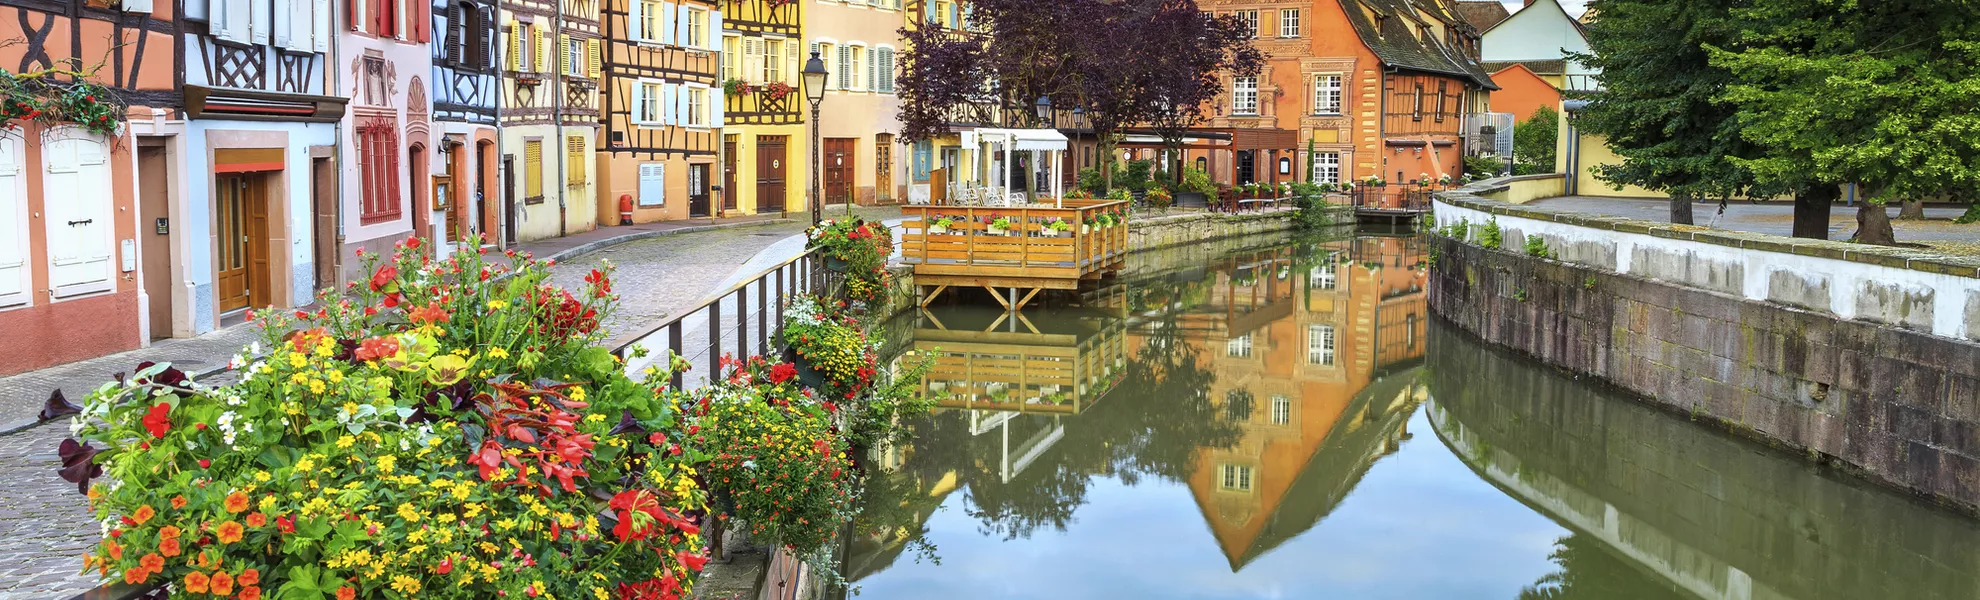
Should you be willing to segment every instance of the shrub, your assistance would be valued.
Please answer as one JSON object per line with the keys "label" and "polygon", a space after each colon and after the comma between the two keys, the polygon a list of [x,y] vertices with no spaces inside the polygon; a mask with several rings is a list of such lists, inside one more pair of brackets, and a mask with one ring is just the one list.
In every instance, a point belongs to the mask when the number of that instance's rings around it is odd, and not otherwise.
{"label": "shrub", "polygon": [[1296,219],[1301,228],[1316,229],[1334,225],[1334,221],[1328,211],[1332,206],[1326,200],[1322,186],[1306,183],[1292,183],[1289,189],[1298,211]]}
{"label": "shrub", "polygon": [[826,550],[842,524],[852,516],[852,490],[846,440],[834,433],[830,415],[839,409],[797,383],[795,367],[754,357],[744,361],[724,360],[727,371],[716,383],[695,392],[691,422],[692,442],[708,454],[707,473],[716,506],[729,515],[743,520],[752,535],[777,541],[804,557]]}
{"label": "shrub", "polygon": [[1469,176],[1475,176],[1480,179],[1486,179],[1501,176],[1508,172],[1507,166],[1503,158],[1496,155],[1468,155],[1463,157],[1465,173]]}
{"label": "shrub", "polygon": [[608,267],[593,271],[577,295],[546,285],[544,265],[511,253],[505,264],[489,264],[473,251],[431,262],[412,238],[385,264],[363,257],[372,278],[347,297],[325,292],[318,312],[256,312],[264,338],[233,362],[241,381],[217,388],[198,385],[167,365],[142,365],[131,377],[91,392],[76,422],[77,439],[62,443],[63,476],[85,490],[106,534],[84,561],[89,569],[131,584],[174,583],[182,593],[281,598],[394,598],[595,597],[638,589],[678,596],[690,589],[705,558],[698,554],[704,495],[681,448],[677,408],[661,398],[659,369],[636,382],[599,342],[597,323],[615,304]]}
{"label": "shrub", "polygon": [[1092,196],[1099,196],[1105,192],[1105,183],[1100,170],[1093,168],[1083,168],[1078,171],[1076,178],[1076,188]]}
{"label": "shrub", "polygon": [[884,299],[890,275],[886,269],[886,262],[893,249],[893,240],[890,228],[882,223],[868,222],[856,218],[843,221],[825,220],[807,231],[809,248],[821,249],[829,264],[833,261],[841,263],[845,278],[845,295],[848,300],[872,304]]}
{"label": "shrub", "polygon": [[1481,227],[1479,238],[1481,245],[1487,248],[1501,248],[1503,244],[1503,236],[1502,231],[1495,218],[1490,220]]}
{"label": "shrub", "polygon": [[1546,258],[1552,258],[1553,254],[1544,238],[1538,235],[1528,235],[1525,239],[1524,247],[1526,254],[1533,257]]}
{"label": "shrub", "polygon": [[1205,170],[1189,168],[1184,171],[1182,187],[1183,191],[1207,194],[1217,194],[1217,187],[1210,175]]}
{"label": "shrub", "polygon": [[1517,163],[1533,173],[1545,173],[1554,171],[1559,129],[1559,113],[1549,107],[1541,106],[1528,119],[1517,124],[1514,133],[1514,155]]}

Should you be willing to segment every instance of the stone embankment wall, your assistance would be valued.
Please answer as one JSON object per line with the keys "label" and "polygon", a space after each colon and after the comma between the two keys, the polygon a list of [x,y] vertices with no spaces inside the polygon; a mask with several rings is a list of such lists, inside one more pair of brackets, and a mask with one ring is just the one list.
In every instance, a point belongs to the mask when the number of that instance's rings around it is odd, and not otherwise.
{"label": "stone embankment wall", "polygon": [[[1435,312],[1484,339],[1579,373],[1591,374],[1661,405],[1825,459],[1872,480],[1932,498],[1969,513],[1980,511],[1980,344],[1980,261],[1887,248],[1734,232],[1516,206],[1476,197],[1476,186],[1438,197],[1429,302]],[[1552,258],[1530,256],[1526,239],[1539,238]],[[1494,226],[1503,240],[1493,248],[1487,241]]]}
{"label": "stone embankment wall", "polygon": [[[1224,213],[1194,212],[1160,216],[1143,216],[1130,221],[1129,247],[1136,250],[1200,242],[1206,240],[1227,237],[1289,231],[1297,228],[1296,212],[1289,211],[1228,214]],[[1339,207],[1332,214],[1334,224],[1353,225],[1354,217],[1352,207]]]}

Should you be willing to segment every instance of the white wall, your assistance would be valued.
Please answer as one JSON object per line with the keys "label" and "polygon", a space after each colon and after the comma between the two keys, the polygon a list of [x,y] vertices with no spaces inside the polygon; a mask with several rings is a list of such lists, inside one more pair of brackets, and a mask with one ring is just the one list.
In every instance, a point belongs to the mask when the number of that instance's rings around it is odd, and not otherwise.
{"label": "white wall", "polygon": [[[1579,33],[1572,18],[1553,0],[1535,0],[1532,4],[1523,8],[1484,34],[1481,49],[1482,60],[1489,62],[1528,60],[1555,60],[1565,57],[1563,50],[1584,53],[1591,52],[1587,42]],[[1568,74],[1583,74],[1593,72],[1577,64],[1570,63],[1567,68]]]}

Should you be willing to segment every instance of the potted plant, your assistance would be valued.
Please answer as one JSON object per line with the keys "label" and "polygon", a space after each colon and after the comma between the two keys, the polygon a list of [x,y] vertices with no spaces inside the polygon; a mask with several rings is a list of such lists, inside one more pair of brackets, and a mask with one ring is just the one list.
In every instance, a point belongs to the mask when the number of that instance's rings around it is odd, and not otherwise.
{"label": "potted plant", "polygon": [[1174,204],[1174,197],[1170,191],[1162,187],[1153,187],[1147,191],[1147,198],[1151,206],[1158,209],[1165,210]]}
{"label": "potted plant", "polygon": [[940,235],[947,234],[956,221],[953,218],[945,216],[938,216],[929,222],[926,234],[931,235]]}
{"label": "potted plant", "polygon": [[1001,236],[1008,235],[1008,231],[1012,224],[1009,217],[998,215],[992,215],[986,218],[986,223],[988,227],[989,234]]}
{"label": "potted plant", "polygon": [[825,221],[807,231],[808,248],[819,250],[825,261],[827,269],[845,274],[845,288],[846,300],[869,302],[880,299],[884,294],[889,276],[885,264],[893,248],[892,232],[885,224],[856,219],[840,221]]}
{"label": "potted plant", "polygon": [[1175,206],[1190,208],[1200,208],[1208,206],[1210,196],[1217,192],[1216,184],[1204,170],[1192,168],[1188,168],[1184,171],[1180,191],[1175,194]]}
{"label": "potted plant", "polygon": [[1443,174],[1438,177],[1437,181],[1438,185],[1446,187],[1450,186],[1453,180],[1451,176],[1447,174]]}
{"label": "potted plant", "polygon": [[1042,237],[1058,237],[1067,234],[1071,229],[1071,225],[1066,220],[1054,218],[1046,223],[1045,227],[1041,232]]}

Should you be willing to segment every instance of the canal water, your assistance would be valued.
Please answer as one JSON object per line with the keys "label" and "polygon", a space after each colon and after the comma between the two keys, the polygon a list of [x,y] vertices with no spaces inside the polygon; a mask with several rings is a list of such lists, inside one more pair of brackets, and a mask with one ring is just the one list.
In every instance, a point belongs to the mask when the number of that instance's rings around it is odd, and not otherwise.
{"label": "canal water", "polygon": [[942,399],[937,413],[913,423],[914,440],[871,453],[874,476],[847,552],[846,575],[860,598],[962,600],[980,598],[1729,598],[1980,598],[1980,523],[1825,472],[1802,458],[1718,432],[1491,348],[1430,318],[1423,290],[1430,261],[1420,237],[1318,238],[1263,237],[1226,240],[1136,254],[1118,280],[1080,297],[1010,316],[967,299],[905,315],[888,324],[893,356],[940,349],[925,388]]}

